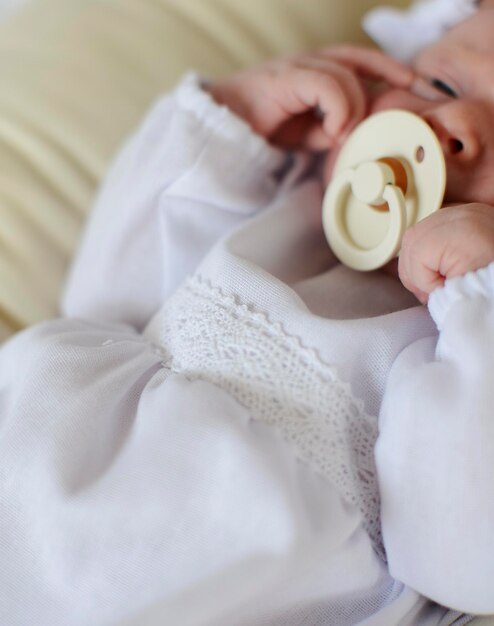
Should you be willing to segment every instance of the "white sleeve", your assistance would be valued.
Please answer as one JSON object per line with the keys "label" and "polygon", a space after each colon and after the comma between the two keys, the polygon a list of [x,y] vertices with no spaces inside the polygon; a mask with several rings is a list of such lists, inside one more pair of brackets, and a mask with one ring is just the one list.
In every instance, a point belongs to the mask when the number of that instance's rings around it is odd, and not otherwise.
{"label": "white sleeve", "polygon": [[272,199],[279,185],[275,175],[285,163],[286,154],[273,148],[226,108],[218,106],[202,88],[196,76],[188,75],[174,93],[158,102],[135,135],[118,157],[103,186],[69,277],[62,303],[63,315],[126,323],[142,328],[170,292],[192,271],[216,241],[267,205]]}
{"label": "white sleeve", "polygon": [[430,296],[429,310],[439,329],[439,339],[422,340],[408,347],[394,364],[389,378],[380,416],[380,433],[376,449],[376,458],[382,502],[383,535],[391,574],[417,591],[446,606],[469,613],[478,614],[494,613],[494,263],[486,268],[449,281]]}

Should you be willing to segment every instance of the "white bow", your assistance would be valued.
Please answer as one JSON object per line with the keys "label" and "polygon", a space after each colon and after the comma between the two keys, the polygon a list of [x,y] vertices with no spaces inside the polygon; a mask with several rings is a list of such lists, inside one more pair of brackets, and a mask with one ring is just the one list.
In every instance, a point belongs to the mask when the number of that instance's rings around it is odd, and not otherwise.
{"label": "white bow", "polygon": [[386,52],[392,56],[404,62],[410,62],[421,49],[431,44],[441,37],[444,32],[473,14],[476,10],[477,0],[416,0],[408,10],[400,10],[389,7],[379,7],[369,12],[364,16],[362,25],[366,33]]}

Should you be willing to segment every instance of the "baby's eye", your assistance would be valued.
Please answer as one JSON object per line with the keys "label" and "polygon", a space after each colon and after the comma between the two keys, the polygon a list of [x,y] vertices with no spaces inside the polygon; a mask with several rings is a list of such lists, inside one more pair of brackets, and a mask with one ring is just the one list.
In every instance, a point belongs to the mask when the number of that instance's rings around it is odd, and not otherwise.
{"label": "baby's eye", "polygon": [[441,79],[428,76],[418,76],[410,88],[411,93],[430,101],[442,102],[451,98],[459,98],[459,92]]}
{"label": "baby's eye", "polygon": [[439,91],[453,98],[458,98],[457,92],[446,83],[441,80],[433,77],[430,81],[431,86],[432,86]]}

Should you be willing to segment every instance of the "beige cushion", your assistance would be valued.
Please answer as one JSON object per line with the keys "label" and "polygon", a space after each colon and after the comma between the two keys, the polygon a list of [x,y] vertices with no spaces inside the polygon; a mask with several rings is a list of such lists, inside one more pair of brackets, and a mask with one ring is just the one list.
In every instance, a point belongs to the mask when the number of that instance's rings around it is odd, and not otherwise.
{"label": "beige cushion", "polygon": [[212,77],[276,54],[320,46],[332,42],[364,39],[359,28],[360,14],[377,3],[372,0],[156,0],[35,0],[20,14],[0,25],[0,244],[0,337],[38,320],[55,315],[61,286],[96,190],[116,149],[160,93],[169,89],[186,69],[194,68]]}

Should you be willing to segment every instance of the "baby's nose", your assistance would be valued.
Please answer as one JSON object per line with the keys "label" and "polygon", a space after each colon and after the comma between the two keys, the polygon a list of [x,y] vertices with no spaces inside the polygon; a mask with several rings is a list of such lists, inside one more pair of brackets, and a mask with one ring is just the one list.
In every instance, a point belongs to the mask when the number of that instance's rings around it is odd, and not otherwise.
{"label": "baby's nose", "polygon": [[463,115],[458,111],[451,110],[447,111],[448,107],[444,107],[442,111],[440,110],[430,113],[423,114],[423,118],[431,127],[438,138],[447,161],[468,164],[473,162],[478,157],[481,150],[481,144],[472,124],[469,123],[468,116]]}

